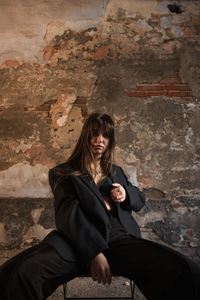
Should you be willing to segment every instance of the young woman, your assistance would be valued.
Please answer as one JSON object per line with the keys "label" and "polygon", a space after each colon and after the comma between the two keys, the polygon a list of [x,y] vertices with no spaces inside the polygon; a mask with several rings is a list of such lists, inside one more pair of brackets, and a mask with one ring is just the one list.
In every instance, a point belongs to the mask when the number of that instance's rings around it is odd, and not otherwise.
{"label": "young woman", "polygon": [[112,272],[134,280],[147,299],[158,300],[200,300],[200,269],[198,265],[179,253],[164,246],[141,238],[139,227],[132,216],[131,211],[138,211],[145,205],[145,195],[129,182],[122,169],[112,164],[112,157],[115,144],[114,131],[114,124],[109,115],[96,113],[91,115],[85,122],[79,139],[70,158],[64,163],[50,170],[49,175],[50,184],[55,198],[55,217],[57,229],[49,234],[42,243],[23,252],[6,263],[0,269],[0,299],[5,300],[17,299],[24,300],[43,300],[47,297],[61,284],[70,280],[84,272],[90,272],[93,280],[106,284],[110,284],[112,279]]}

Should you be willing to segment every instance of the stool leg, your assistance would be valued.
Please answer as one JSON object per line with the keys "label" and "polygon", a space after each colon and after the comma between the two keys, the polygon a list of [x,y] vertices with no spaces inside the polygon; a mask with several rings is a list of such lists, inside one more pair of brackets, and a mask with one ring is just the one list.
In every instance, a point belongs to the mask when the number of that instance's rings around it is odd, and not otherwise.
{"label": "stool leg", "polygon": [[134,300],[135,286],[135,284],[133,280],[130,280],[131,294],[131,296],[132,300]]}
{"label": "stool leg", "polygon": [[64,283],[63,286],[63,292],[64,300],[67,300],[67,283]]}

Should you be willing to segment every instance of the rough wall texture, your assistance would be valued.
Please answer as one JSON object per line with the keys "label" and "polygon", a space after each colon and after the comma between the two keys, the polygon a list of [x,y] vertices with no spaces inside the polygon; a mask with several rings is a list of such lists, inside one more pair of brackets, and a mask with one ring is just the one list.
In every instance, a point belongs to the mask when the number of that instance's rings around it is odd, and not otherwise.
{"label": "rough wall texture", "polygon": [[1,209],[0,242],[3,248],[21,247],[42,239],[45,234],[54,227],[51,194],[48,184],[48,169],[67,158],[78,137],[84,119],[91,111],[105,111],[112,115],[116,123],[118,145],[115,156],[117,164],[122,165],[132,182],[144,189],[149,200],[145,208],[137,217],[145,237],[164,242],[199,260],[200,254],[200,217],[200,192],[199,177],[200,155],[200,41],[200,1],[123,0],[92,0],[57,0],[34,1],[19,0],[16,5],[14,0],[0,1],[0,40],[1,44],[0,55],[0,204]]}

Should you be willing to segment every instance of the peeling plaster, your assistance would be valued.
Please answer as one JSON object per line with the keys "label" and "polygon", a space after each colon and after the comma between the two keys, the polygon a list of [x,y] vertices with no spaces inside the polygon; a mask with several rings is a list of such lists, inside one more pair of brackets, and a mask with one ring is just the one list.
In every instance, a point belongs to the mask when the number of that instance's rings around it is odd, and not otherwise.
{"label": "peeling plaster", "polygon": [[33,148],[32,147],[32,143],[27,143],[29,144],[25,143],[25,142],[24,140],[20,140],[19,143],[19,145],[18,146],[14,145],[16,146],[13,145],[13,150],[17,153],[19,153],[21,151],[24,153],[29,149]]}
{"label": "peeling plaster", "polygon": [[170,21],[168,17],[162,17],[161,20],[161,26],[165,29],[172,27],[171,26],[171,25]]}
{"label": "peeling plaster", "polygon": [[23,237],[23,242],[22,240],[23,245],[25,243],[31,244],[33,241],[33,239],[43,240],[48,233],[52,231],[53,228],[49,229],[46,229],[42,226],[38,224],[34,224],[34,225],[30,227]]}
{"label": "peeling plaster", "polygon": [[66,29],[66,27],[64,23],[58,22],[50,22],[47,26],[46,31],[46,35],[45,33],[44,39],[48,45],[48,43],[50,43],[53,38],[58,35],[62,35]]}
{"label": "peeling plaster", "polygon": [[123,2],[120,0],[111,0],[107,6],[106,11],[107,15],[111,17],[120,17],[120,13],[122,18],[123,17],[130,18],[136,17],[137,13],[143,17],[149,18],[150,17],[152,13],[159,12],[157,8],[157,0],[150,0],[146,1],[134,0],[134,6],[132,0],[123,0]]}
{"label": "peeling plaster", "polygon": [[34,224],[38,223],[39,220],[41,215],[44,210],[44,208],[38,208],[40,209],[36,208],[38,209],[33,209],[31,212],[31,214]]}
{"label": "peeling plaster", "polygon": [[52,115],[53,125],[56,128],[65,126],[67,121],[68,115],[72,108],[72,106],[76,99],[76,90],[73,88],[71,88],[64,94],[59,95],[58,100],[56,103],[51,106],[50,114]]}
{"label": "peeling plaster", "polygon": [[14,165],[6,170],[0,172],[0,197],[30,197],[28,198],[50,197],[51,195],[50,187],[48,181],[48,169],[46,166],[39,164],[32,166],[25,164],[19,163]]}
{"label": "peeling plaster", "polygon": [[80,134],[83,123],[83,119],[80,108],[76,106],[74,106],[70,112],[68,116],[67,123],[63,126],[55,129],[51,131],[51,134],[53,142],[54,147],[60,148],[60,153],[62,153],[63,160],[67,159],[71,153],[72,150],[75,145],[76,141],[77,141]]}
{"label": "peeling plaster", "polygon": [[[19,0],[17,7],[17,15],[16,12],[16,7],[14,7],[12,0],[7,0],[5,5],[0,3],[0,17],[1,21],[0,34],[0,41],[1,45],[0,54],[0,64],[6,60],[13,59],[19,60],[22,64],[23,60],[38,61],[42,62],[43,50],[45,43],[44,36],[45,38],[46,25],[53,21],[63,23],[66,27],[77,30],[84,29],[93,26],[97,26],[105,14],[105,4],[103,1],[95,0],[92,1],[88,0],[84,0],[79,3],[79,1],[67,0],[57,0],[56,2],[52,0],[37,2],[37,3],[33,0],[28,1],[24,0]],[[49,41],[50,35],[46,34],[46,41]]]}
{"label": "peeling plaster", "polygon": [[2,223],[0,223],[0,244],[6,244],[7,242],[7,238],[4,224]]}
{"label": "peeling plaster", "polygon": [[194,133],[191,127],[189,127],[188,130],[186,137],[185,135],[185,140],[186,144],[191,145],[192,143],[192,138],[194,135]]}
{"label": "peeling plaster", "polygon": [[59,127],[63,127],[66,123],[67,117],[67,115],[63,115],[62,117],[57,120],[57,124]]}
{"label": "peeling plaster", "polygon": [[42,50],[45,46],[45,42],[43,39],[44,33],[45,35],[46,25],[41,25],[37,30],[36,36],[29,38],[25,36],[20,33],[4,33],[0,35],[1,50],[0,51],[0,64],[7,60],[14,59],[22,63],[27,60],[31,60],[33,62],[40,61],[40,63],[43,59],[43,52]]}

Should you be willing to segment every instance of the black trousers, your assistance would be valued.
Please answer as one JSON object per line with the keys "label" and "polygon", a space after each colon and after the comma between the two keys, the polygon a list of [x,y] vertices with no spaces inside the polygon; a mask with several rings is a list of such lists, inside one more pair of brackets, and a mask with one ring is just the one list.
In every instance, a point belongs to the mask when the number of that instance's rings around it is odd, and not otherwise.
{"label": "black trousers", "polygon": [[[113,242],[105,253],[112,271],[117,274],[134,280],[137,285],[148,300],[200,300],[200,270],[199,266],[189,261],[182,255],[168,248],[149,241],[132,237],[129,237]],[[29,249],[24,251],[7,262],[0,268],[0,300],[44,300],[61,284],[70,280],[87,271],[87,266],[79,262],[71,262],[63,259],[52,246],[42,242],[42,243]]]}

